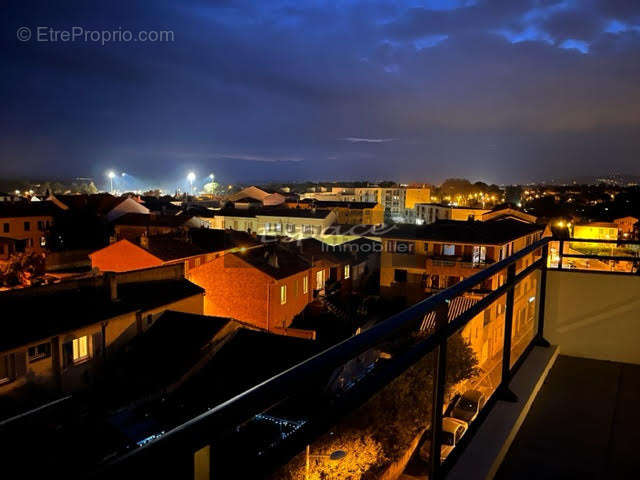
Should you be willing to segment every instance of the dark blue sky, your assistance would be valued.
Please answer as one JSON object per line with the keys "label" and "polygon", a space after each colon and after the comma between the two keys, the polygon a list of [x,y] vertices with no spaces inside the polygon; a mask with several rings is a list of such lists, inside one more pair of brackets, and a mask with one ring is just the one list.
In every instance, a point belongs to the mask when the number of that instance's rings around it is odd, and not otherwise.
{"label": "dark blue sky", "polygon": [[[529,181],[577,174],[640,173],[640,0],[359,1],[247,0],[191,1],[9,1],[0,20],[3,41],[1,54],[0,167],[1,176],[93,176],[101,180],[108,168],[127,171],[140,180],[158,180],[168,187],[192,168],[202,175],[212,170],[225,181],[279,179],[383,179],[437,182],[454,175],[494,182]],[[39,42],[35,40],[37,26],[65,30],[81,27],[85,30],[172,30],[174,42]],[[34,33],[28,42],[18,41],[17,30],[24,25]]]}

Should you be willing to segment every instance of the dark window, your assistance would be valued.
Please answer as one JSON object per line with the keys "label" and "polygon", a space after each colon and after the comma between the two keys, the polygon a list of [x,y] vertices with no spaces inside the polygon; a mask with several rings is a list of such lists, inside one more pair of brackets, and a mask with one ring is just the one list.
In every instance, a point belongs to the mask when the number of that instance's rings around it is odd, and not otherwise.
{"label": "dark window", "polygon": [[31,226],[29,221],[25,221],[24,224],[24,231],[30,231],[30,228]]}
{"label": "dark window", "polygon": [[407,281],[407,271],[405,270],[396,269],[395,271],[394,269],[394,281],[398,283],[406,283]]}
{"label": "dark window", "polygon": [[10,231],[10,224],[8,223],[4,223],[3,226],[3,232],[5,233],[9,233]]}
{"label": "dark window", "polygon": [[33,347],[28,348],[28,356],[29,362],[33,362],[50,356],[51,352],[49,343],[43,343]]}

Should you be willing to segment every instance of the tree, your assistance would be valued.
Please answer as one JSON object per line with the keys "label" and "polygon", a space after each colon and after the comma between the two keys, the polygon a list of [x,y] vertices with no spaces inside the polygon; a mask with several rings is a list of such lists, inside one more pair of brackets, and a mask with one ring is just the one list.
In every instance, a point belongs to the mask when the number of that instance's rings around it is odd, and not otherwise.
{"label": "tree", "polygon": [[8,263],[4,265],[0,271],[0,285],[7,287],[26,286],[30,286],[34,278],[45,274],[45,259],[44,254],[29,254],[19,253],[11,256]]}

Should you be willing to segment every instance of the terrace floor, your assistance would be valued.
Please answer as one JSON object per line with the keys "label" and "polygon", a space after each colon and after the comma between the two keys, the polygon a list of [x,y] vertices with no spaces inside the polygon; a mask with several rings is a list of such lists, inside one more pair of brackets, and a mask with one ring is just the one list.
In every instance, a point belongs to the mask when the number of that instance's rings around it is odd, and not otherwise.
{"label": "terrace floor", "polygon": [[539,392],[525,420],[495,477],[499,480],[514,479],[545,479],[638,478],[640,469],[637,447],[640,443],[640,365],[634,365],[564,356],[559,356]]}

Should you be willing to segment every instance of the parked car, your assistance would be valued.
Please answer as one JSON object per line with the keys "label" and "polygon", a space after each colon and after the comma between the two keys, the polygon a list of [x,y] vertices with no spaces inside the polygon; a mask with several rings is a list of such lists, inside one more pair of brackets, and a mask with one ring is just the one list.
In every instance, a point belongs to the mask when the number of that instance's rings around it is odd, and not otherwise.
{"label": "parked car", "polygon": [[[459,442],[466,432],[468,428],[468,424],[465,422],[456,418],[450,417],[444,417],[442,423],[442,434],[441,457],[441,461],[444,461]],[[431,441],[427,439],[420,448],[419,455],[423,461],[428,462],[430,457]]]}
{"label": "parked car", "polygon": [[485,404],[485,397],[483,393],[477,390],[469,390],[459,396],[455,401],[452,409],[451,410],[450,416],[466,422],[466,423],[470,423],[475,420],[478,414]]}

